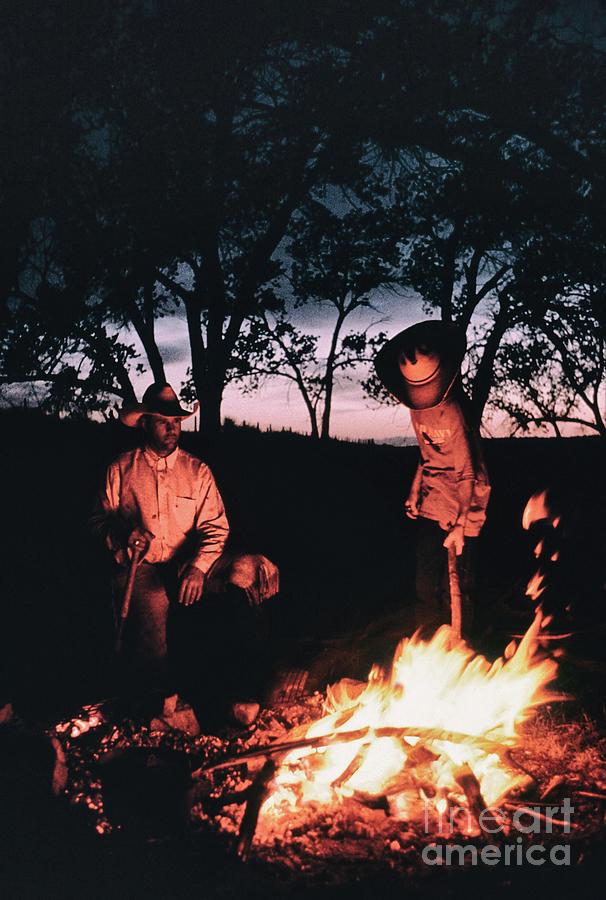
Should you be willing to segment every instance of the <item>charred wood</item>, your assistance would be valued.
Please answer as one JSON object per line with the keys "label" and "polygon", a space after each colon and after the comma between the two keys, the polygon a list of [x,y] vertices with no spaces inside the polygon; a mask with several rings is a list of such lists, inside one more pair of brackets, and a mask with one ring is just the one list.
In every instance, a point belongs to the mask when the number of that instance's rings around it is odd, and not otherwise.
{"label": "charred wood", "polygon": [[248,861],[261,807],[271,792],[270,784],[276,771],[277,765],[274,760],[268,759],[248,790],[248,799],[240,827],[236,850],[238,857],[244,862]]}
{"label": "charred wood", "polygon": [[489,753],[494,753],[508,760],[508,748],[502,744],[480,737],[446,730],[408,727],[404,728],[384,727],[375,729],[367,727],[353,731],[332,733],[293,741],[281,742],[258,747],[245,753],[203,766],[193,772],[192,777],[197,778],[213,771],[238,766],[257,758],[284,754],[301,749],[320,749],[341,743],[353,742],[370,738],[376,739],[387,738],[418,737],[427,742],[465,743]]}

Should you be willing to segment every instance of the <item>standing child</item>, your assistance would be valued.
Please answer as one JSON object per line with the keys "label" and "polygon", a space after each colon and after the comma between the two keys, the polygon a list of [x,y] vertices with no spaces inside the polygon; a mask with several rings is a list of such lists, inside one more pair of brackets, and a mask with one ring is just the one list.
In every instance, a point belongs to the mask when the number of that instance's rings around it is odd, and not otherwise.
{"label": "standing child", "polygon": [[473,590],[477,539],[485,520],[490,487],[482,455],[478,428],[473,424],[469,404],[460,383],[460,366],[466,350],[465,336],[456,327],[440,321],[425,321],[416,324],[398,334],[385,345],[376,357],[375,365],[380,380],[393,395],[410,409],[411,420],[419,444],[420,460],[405,507],[407,517],[418,521],[416,569],[416,625],[431,628],[450,621],[447,556],[445,549],[455,547],[462,604],[462,634],[470,635],[473,616]]}

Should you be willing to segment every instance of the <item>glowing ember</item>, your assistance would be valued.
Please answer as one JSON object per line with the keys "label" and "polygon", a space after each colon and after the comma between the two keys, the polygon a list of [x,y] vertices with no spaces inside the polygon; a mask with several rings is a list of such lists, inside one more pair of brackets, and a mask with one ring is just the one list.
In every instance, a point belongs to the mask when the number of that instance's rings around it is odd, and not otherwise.
{"label": "glowing ember", "polygon": [[56,725],[55,730],[57,734],[69,733],[70,738],[75,739],[104,723],[104,718],[99,706],[96,705],[84,706],[80,716],[74,718]]}
{"label": "glowing ember", "polygon": [[[544,619],[539,611],[519,645],[512,641],[503,656],[491,664],[443,625],[428,642],[416,635],[400,642],[389,674],[373,667],[366,685],[343,683],[327,693],[326,715],[296,737],[333,736],[327,747],[295,749],[283,758],[272,783],[272,792],[263,807],[259,836],[294,809],[308,803],[340,803],[349,798],[369,802],[371,798],[383,798],[392,817],[411,820],[427,814],[428,807],[437,819],[454,804],[472,806],[471,798],[474,790],[485,805],[494,806],[524,780],[507,761],[507,749],[518,743],[518,726],[529,717],[533,708],[556,698],[545,689],[556,675],[557,662],[537,652]],[[362,731],[357,740],[346,739],[349,733]]]}

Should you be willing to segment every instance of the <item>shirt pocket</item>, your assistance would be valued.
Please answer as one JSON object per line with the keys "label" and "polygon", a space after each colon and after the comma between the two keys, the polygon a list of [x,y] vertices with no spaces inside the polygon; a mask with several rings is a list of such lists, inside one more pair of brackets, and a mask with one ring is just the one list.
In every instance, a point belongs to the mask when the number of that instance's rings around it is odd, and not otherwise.
{"label": "shirt pocket", "polygon": [[192,498],[178,495],[175,499],[175,519],[178,526],[183,533],[189,532],[194,526],[196,508],[195,507],[195,500]]}

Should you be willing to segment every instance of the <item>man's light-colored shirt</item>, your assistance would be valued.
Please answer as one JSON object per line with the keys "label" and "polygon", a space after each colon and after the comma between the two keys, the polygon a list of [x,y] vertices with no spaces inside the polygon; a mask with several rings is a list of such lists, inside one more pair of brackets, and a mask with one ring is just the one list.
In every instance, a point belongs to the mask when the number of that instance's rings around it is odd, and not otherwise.
{"label": "man's light-colored shirt", "polygon": [[191,563],[206,574],[223,551],[229,532],[229,527],[223,503],[213,476],[207,465],[180,448],[166,457],[158,457],[149,447],[126,452],[109,466],[101,499],[101,507],[106,515],[116,514],[131,529],[138,526],[154,535],[145,558],[148,563],[167,562],[184,551],[186,557],[180,561]]}
{"label": "man's light-colored shirt", "polygon": [[478,536],[486,518],[486,509],[490,494],[490,484],[482,456],[478,432],[468,423],[461,404],[454,398],[449,398],[437,407],[426,410],[411,410],[411,419],[419,445],[422,469],[419,511],[421,516],[438,522],[444,530],[450,530],[459,516],[459,484],[464,481],[473,481],[474,485],[472,498],[465,526],[465,536]]}

